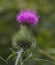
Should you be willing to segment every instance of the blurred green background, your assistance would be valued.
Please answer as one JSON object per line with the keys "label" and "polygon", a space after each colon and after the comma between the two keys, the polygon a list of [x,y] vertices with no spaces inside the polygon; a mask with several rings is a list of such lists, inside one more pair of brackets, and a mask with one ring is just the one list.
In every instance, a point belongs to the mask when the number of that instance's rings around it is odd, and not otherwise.
{"label": "blurred green background", "polygon": [[[16,16],[19,11],[22,10],[27,9],[25,8],[30,8],[30,9],[38,11],[39,17],[40,15],[39,24],[32,28],[33,31],[36,37],[37,43],[38,44],[40,49],[38,49],[38,53],[36,53],[37,48],[34,53],[35,57],[38,57],[53,61],[55,62],[55,0],[0,0],[0,56],[4,58],[5,59],[12,53],[9,48],[11,47],[11,43],[12,37],[19,29],[20,25],[19,24],[16,20]],[[40,62],[38,61],[34,62],[34,61],[30,63],[28,61],[26,65],[54,65],[47,62],[41,61]],[[1,60],[0,61],[0,65],[14,65],[14,62],[12,60],[7,64]]]}

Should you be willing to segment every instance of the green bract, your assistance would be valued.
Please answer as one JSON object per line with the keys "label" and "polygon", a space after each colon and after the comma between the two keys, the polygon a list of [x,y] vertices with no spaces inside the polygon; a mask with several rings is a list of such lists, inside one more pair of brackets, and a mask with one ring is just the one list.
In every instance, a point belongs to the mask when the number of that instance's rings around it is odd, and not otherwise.
{"label": "green bract", "polygon": [[32,44],[35,40],[35,39],[31,31],[27,26],[23,25],[18,32],[18,33],[15,34],[12,39],[12,46],[16,47],[20,48],[19,47],[25,48],[29,48],[33,45]]}

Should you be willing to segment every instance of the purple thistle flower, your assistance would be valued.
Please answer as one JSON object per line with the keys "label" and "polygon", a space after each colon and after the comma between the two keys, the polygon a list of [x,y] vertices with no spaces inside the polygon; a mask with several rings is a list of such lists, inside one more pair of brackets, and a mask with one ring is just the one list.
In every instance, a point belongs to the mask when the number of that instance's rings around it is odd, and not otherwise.
{"label": "purple thistle flower", "polygon": [[16,20],[20,23],[26,23],[32,25],[36,25],[38,22],[39,18],[38,14],[34,11],[29,10],[25,10],[25,11],[20,12],[17,16]]}

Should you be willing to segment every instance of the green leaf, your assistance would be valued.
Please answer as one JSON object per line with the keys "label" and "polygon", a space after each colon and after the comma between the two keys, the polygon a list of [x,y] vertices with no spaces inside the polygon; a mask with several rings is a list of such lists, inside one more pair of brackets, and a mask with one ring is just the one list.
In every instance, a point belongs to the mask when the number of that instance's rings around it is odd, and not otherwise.
{"label": "green leaf", "polygon": [[7,64],[9,63],[3,58],[1,56],[0,59],[6,63]]}
{"label": "green leaf", "polygon": [[17,54],[14,50],[14,52],[8,56],[7,61],[12,57],[16,55]]}

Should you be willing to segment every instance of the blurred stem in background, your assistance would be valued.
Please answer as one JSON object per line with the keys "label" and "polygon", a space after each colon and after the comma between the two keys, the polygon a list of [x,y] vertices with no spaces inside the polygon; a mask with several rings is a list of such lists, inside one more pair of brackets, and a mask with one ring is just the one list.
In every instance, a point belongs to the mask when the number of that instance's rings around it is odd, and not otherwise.
{"label": "blurred stem in background", "polygon": [[42,49],[39,49],[38,51],[40,54],[45,56],[49,58],[50,59],[55,62],[55,58],[53,56]]}

